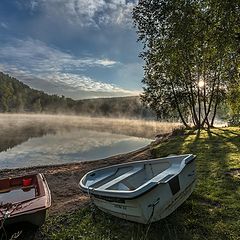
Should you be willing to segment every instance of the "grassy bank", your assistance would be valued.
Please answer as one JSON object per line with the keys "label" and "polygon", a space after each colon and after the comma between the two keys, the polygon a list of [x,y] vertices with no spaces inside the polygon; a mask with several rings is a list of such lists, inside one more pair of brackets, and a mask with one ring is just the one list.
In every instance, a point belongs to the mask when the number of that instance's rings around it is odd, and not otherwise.
{"label": "grassy bank", "polygon": [[197,165],[198,183],[193,193],[189,199],[171,215],[165,219],[153,224],[149,227],[140,224],[132,223],[107,215],[96,209],[89,206],[71,214],[48,218],[46,223],[39,236],[39,239],[82,239],[86,240],[95,239],[130,239],[134,240],[147,239],[189,239],[193,240],[200,239],[217,240],[240,239],[240,170],[236,170],[240,167],[240,128],[221,128],[199,133],[186,132],[185,135],[172,138],[167,141],[162,143],[152,151],[155,156],[165,156],[170,154],[193,153],[197,155]]}

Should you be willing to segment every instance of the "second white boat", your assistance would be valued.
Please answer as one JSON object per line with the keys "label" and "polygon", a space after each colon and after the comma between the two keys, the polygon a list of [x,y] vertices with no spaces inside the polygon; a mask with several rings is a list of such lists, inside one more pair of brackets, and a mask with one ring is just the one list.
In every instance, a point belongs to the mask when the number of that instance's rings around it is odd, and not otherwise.
{"label": "second white boat", "polygon": [[115,216],[132,221],[146,224],[157,221],[169,215],[189,197],[193,190],[196,182],[195,165],[195,156],[190,153],[185,155],[170,156],[162,158],[126,163],[112,166],[95,170],[88,173],[80,180],[80,188],[91,196],[96,206],[102,210]]}

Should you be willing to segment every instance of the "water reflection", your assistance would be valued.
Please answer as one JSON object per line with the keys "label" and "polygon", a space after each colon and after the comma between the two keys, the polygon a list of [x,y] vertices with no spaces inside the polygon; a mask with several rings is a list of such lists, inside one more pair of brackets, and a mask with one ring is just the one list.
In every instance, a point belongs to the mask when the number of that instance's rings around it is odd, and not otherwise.
{"label": "water reflection", "polygon": [[43,135],[42,137],[32,138],[4,152],[0,152],[0,165],[1,169],[8,168],[27,167],[32,166],[57,164],[104,158],[112,155],[132,151],[147,145],[151,140],[143,138],[132,137],[124,135],[116,134],[105,132],[100,132],[83,129],[72,129],[68,131],[58,131],[54,134]]}
{"label": "water reflection", "polygon": [[43,135],[50,134],[55,134],[56,130],[52,128],[47,128],[43,126],[37,126],[39,127],[33,126],[22,126],[24,127],[20,127],[4,128],[0,129],[0,152],[5,151],[9,149],[26,141],[31,138],[45,136]]}
{"label": "water reflection", "polygon": [[33,187],[26,189],[20,188],[12,189],[7,192],[1,193],[0,194],[0,203],[4,204],[3,205],[14,201],[14,203],[16,203],[29,200],[35,198],[36,196],[36,192],[34,187]]}

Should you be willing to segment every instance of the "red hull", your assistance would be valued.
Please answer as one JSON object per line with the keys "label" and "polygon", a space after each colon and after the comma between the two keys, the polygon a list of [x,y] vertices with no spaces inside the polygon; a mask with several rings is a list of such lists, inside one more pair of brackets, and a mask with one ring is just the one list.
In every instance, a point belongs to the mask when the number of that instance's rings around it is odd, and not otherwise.
{"label": "red hull", "polygon": [[32,175],[10,178],[0,179],[0,219],[1,223],[8,224],[20,222],[27,222],[35,225],[40,226],[44,223],[46,214],[46,210],[50,207],[51,203],[51,196],[49,188],[47,184],[46,180],[42,174],[36,174]]}

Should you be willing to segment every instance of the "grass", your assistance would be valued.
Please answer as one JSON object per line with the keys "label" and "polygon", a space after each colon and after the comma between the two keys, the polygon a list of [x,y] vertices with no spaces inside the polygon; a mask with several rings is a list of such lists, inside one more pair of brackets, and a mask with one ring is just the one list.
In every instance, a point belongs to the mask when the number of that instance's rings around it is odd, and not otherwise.
{"label": "grass", "polygon": [[166,156],[170,154],[192,153],[197,155],[197,168],[198,180],[197,185],[193,193],[187,201],[168,217],[160,221],[147,226],[135,223],[131,223],[108,215],[90,206],[73,213],[66,215],[60,215],[54,218],[49,218],[41,232],[43,239],[75,239],[92,240],[103,239],[110,240],[117,239],[142,240],[146,239],[159,240],[181,239],[188,240],[240,240],[240,177],[236,174],[231,174],[232,169],[240,168],[240,128],[217,128],[210,131],[192,132],[188,131],[182,136],[177,136],[161,144],[152,150],[153,154],[157,157]]}

